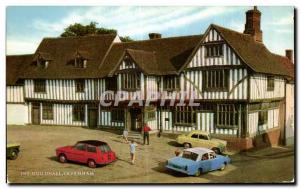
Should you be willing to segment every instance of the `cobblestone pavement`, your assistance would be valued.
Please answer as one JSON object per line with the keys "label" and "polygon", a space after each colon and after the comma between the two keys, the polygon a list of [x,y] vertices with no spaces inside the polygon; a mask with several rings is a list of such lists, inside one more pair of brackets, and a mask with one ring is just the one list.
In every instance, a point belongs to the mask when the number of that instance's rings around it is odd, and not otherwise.
{"label": "cobblestone pavement", "polygon": [[[106,131],[94,130],[78,127],[48,126],[7,126],[7,140],[13,142],[17,142],[21,143],[21,153],[17,160],[7,160],[7,166],[8,182],[15,183],[245,183],[278,182],[289,182],[293,180],[294,176],[294,152],[293,148],[286,148],[280,147],[272,148],[268,148],[235,154],[231,152],[232,163],[223,171],[216,171],[204,174],[199,177],[190,177],[164,169],[164,165],[166,160],[174,156],[174,152],[178,147],[172,138],[164,137],[159,138],[155,135],[150,136],[150,146],[139,145],[137,149],[136,165],[131,165],[129,161],[129,145],[123,142],[119,135]],[[78,140],[94,139],[106,141],[117,154],[118,160],[112,164],[94,169],[90,169],[85,165],[70,163],[62,164],[58,162],[55,156],[55,149],[61,146],[74,144]]]}

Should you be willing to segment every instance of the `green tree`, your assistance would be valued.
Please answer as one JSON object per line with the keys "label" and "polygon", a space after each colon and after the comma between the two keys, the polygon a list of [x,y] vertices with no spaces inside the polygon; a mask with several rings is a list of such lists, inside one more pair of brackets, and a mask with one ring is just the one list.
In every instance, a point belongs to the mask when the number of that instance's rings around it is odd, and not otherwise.
{"label": "green tree", "polygon": [[[87,25],[83,25],[79,23],[72,24],[65,28],[63,33],[59,36],[64,37],[81,36],[92,35],[111,34],[117,34],[117,30],[113,29],[109,29],[101,27],[99,28],[97,27],[97,23],[95,22],[91,22],[91,23]],[[120,36],[121,41],[123,42],[127,42],[134,41],[133,39],[128,36]]]}

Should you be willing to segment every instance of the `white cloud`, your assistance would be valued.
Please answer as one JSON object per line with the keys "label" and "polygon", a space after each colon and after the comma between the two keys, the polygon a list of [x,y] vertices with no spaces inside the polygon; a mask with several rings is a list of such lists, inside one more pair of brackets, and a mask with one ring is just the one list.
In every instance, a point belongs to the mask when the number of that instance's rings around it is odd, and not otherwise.
{"label": "white cloud", "polygon": [[279,26],[293,25],[294,23],[294,19],[293,15],[288,15],[290,16],[286,16],[281,18],[277,20],[275,20],[268,22],[268,25]]}
{"label": "white cloud", "polygon": [[222,7],[209,7],[200,9],[200,7],[107,7],[94,7],[83,10],[76,10],[72,12],[64,18],[57,22],[49,22],[42,20],[36,20],[33,25],[37,30],[41,30],[48,35],[57,35],[63,31],[67,26],[76,22],[86,24],[92,21],[96,21],[102,26],[117,29],[120,35],[136,35],[143,34],[154,31],[163,31],[170,28],[174,28],[207,18],[214,16],[219,15],[237,10],[236,8]]}
{"label": "white cloud", "polygon": [[6,45],[6,54],[9,55],[27,54],[29,54],[34,53],[38,46],[40,42],[40,39],[33,39],[27,40],[21,39],[23,40],[14,39],[16,40],[8,39],[7,38]]}

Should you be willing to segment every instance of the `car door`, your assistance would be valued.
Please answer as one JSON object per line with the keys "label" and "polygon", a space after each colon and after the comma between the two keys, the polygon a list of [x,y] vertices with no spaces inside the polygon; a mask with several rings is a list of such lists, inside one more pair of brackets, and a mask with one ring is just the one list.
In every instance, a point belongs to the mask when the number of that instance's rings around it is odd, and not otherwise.
{"label": "car door", "polygon": [[207,135],[199,134],[199,141],[198,139],[199,146],[209,148],[210,150],[210,146],[211,146],[208,139]]}
{"label": "car door", "polygon": [[96,163],[97,161],[97,151],[96,147],[91,145],[87,145],[87,149],[85,157],[86,158],[85,161],[86,163],[88,159],[93,159]]}
{"label": "car door", "polygon": [[86,163],[86,144],[81,143],[77,143],[73,148],[72,153],[72,160],[78,162]]}
{"label": "car door", "polygon": [[189,140],[188,142],[191,143],[192,147],[200,146],[199,145],[199,135],[194,133],[195,134],[190,135]]}
{"label": "car door", "polygon": [[221,167],[220,162],[217,158],[217,157],[215,153],[216,152],[210,152],[209,155],[209,160],[211,163],[211,170],[216,170],[220,168]]}
{"label": "car door", "polygon": [[210,161],[208,153],[204,153],[206,154],[203,154],[201,159],[200,162],[200,167],[202,170],[202,172],[207,172],[211,170],[212,162]]}

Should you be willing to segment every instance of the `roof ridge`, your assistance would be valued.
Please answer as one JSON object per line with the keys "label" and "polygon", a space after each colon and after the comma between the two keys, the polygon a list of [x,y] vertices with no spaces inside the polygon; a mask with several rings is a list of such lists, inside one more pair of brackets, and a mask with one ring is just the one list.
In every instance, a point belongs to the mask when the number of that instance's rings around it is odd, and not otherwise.
{"label": "roof ridge", "polygon": [[202,34],[198,34],[200,35],[194,35],[178,36],[174,36],[161,38],[153,39],[146,39],[133,41],[127,42],[117,42],[113,44],[128,44],[140,42],[144,42],[155,41],[163,40],[174,39],[185,38],[200,37],[204,35]]}
{"label": "roof ridge", "polygon": [[45,37],[41,40],[48,39],[67,39],[82,38],[91,38],[96,37],[111,36],[117,36],[117,34],[97,34],[95,35],[91,35],[79,36],[75,36],[61,37],[62,36],[56,37]]}

